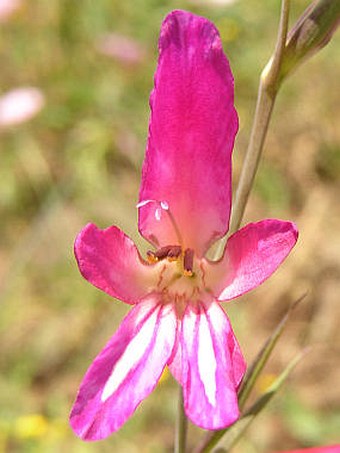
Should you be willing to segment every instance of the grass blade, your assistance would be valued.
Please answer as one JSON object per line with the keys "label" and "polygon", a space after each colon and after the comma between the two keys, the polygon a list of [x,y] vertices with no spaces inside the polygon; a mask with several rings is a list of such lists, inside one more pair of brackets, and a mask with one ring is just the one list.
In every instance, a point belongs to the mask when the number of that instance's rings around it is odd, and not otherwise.
{"label": "grass blade", "polygon": [[274,348],[282,334],[292,312],[302,300],[306,297],[306,292],[290,306],[273,332],[267,340],[247,371],[239,390],[239,406],[241,411],[244,407],[246,402],[259,376],[271,355]]}
{"label": "grass blade", "polygon": [[[268,389],[241,417],[236,423],[224,430],[217,431],[212,434],[208,442],[198,450],[198,453],[210,453],[208,452],[218,453],[223,451],[226,453],[232,448],[247,429],[254,419],[267,405],[273,397],[279,390],[290,374],[298,363],[305,355],[308,350],[305,349],[293,358],[291,361],[279,376],[275,380]],[[220,446],[216,445],[221,441],[222,441]]]}

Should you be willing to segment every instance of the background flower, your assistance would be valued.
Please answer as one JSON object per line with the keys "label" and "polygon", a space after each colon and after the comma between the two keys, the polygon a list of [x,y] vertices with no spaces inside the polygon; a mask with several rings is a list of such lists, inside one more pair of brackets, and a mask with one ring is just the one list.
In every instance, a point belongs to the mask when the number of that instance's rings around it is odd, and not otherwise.
{"label": "background flower", "polygon": [[20,124],[25,122],[36,116],[43,107],[45,102],[44,95],[40,89],[31,87],[21,87],[12,90],[0,96],[0,127],[8,127]]}
{"label": "background flower", "polygon": [[0,23],[7,21],[14,12],[20,7],[22,3],[21,0],[0,0]]}

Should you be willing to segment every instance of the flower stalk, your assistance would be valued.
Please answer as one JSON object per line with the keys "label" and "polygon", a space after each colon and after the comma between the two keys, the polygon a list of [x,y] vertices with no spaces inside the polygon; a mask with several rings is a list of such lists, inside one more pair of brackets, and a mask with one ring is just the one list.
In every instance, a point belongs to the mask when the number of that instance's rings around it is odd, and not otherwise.
{"label": "flower stalk", "polygon": [[236,193],[232,211],[229,234],[233,234],[240,226],[248,199],[254,180],[261,156],[270,120],[279,86],[278,84],[281,65],[283,57],[288,28],[290,0],[283,0],[282,3],[279,30],[275,50],[273,55],[264,69],[261,76],[255,114],[248,147]]}
{"label": "flower stalk", "polygon": [[187,418],[184,411],[184,406],[182,389],[179,385],[178,408],[176,424],[176,431],[175,446],[174,453],[185,453],[186,449],[187,429]]}
{"label": "flower stalk", "polygon": [[281,13],[278,35],[275,49],[273,54],[261,75],[255,114],[249,142],[236,193],[231,216],[231,223],[229,231],[229,235],[233,234],[239,228],[254,180],[261,156],[270,120],[278,91],[283,81],[299,64],[325,46],[330,40],[340,22],[340,0],[316,0],[308,7],[288,33],[290,0],[282,0]]}

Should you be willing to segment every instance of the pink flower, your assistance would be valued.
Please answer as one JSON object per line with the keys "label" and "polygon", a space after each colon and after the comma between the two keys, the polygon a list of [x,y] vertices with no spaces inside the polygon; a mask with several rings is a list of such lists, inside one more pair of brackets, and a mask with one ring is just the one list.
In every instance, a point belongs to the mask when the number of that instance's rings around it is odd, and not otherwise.
{"label": "pink flower", "polygon": [[145,51],[139,42],[128,37],[120,34],[114,33],[110,33],[103,36],[98,40],[97,45],[97,49],[103,54],[107,56],[111,57],[124,64],[130,65],[134,65],[140,63],[145,57]]}
{"label": "pink flower", "polygon": [[286,452],[280,452],[283,453],[340,453],[340,443],[336,445],[319,447],[317,447],[302,449],[291,450]]}
{"label": "pink flower", "polygon": [[204,256],[210,245],[227,233],[231,204],[231,154],[238,125],[237,115],[233,103],[233,79],[229,64],[223,52],[218,32],[212,22],[184,11],[174,11],[168,15],[162,26],[159,43],[160,55],[150,102],[152,111],[139,199],[139,231],[156,249],[148,252],[148,260],[143,259],[131,239],[115,226],[102,230],[89,223],[78,236],[75,243],[75,253],[81,273],[88,281],[108,294],[134,306],[117,331],[91,365],[84,378],[71,414],[71,424],[77,435],[87,440],[101,439],[120,428],[140,403],[155,387],[166,364],[182,386],[186,413],[192,422],[205,429],[221,429],[233,423],[239,416],[237,390],[245,372],[246,365],[229,321],[219,303],[237,297],[256,287],[272,274],[286,257],[297,240],[297,231],[293,223],[270,219],[248,225],[230,237],[222,258],[217,262],[211,262]]}
{"label": "pink flower", "polygon": [[203,6],[224,6],[230,4],[232,4],[236,2],[236,0],[189,0],[190,2],[190,3]]}
{"label": "pink flower", "polygon": [[43,108],[45,101],[43,93],[38,88],[30,87],[22,87],[11,90],[0,97],[0,127],[8,127],[20,124],[29,120],[33,117]]}
{"label": "pink flower", "polygon": [[4,22],[9,19],[12,14],[21,6],[21,0],[0,0],[0,23]]}

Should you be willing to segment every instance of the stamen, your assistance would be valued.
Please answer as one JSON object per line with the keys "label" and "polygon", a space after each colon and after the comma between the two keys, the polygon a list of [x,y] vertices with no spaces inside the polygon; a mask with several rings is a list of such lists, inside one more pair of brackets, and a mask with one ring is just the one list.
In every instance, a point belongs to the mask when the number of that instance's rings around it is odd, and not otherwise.
{"label": "stamen", "polygon": [[147,252],[147,259],[150,264],[154,264],[154,263],[158,262],[158,258],[156,256],[155,252],[154,252],[150,250],[148,251]]}
{"label": "stamen", "polygon": [[148,261],[152,264],[157,262],[166,258],[170,261],[174,261],[181,255],[182,251],[181,247],[176,245],[171,245],[169,246],[165,246],[155,251],[147,251],[147,257]]}
{"label": "stamen", "polygon": [[181,245],[183,245],[183,240],[180,231],[172,213],[169,208],[166,211],[172,224],[176,234],[178,240]]}
{"label": "stamen", "polygon": [[193,249],[186,249],[184,253],[183,265],[184,269],[184,275],[189,277],[193,276],[193,263],[194,253]]}
{"label": "stamen", "polygon": [[155,252],[155,256],[160,260],[161,260],[168,257],[169,253],[170,253],[173,246],[165,246],[159,249]]}
{"label": "stamen", "polygon": [[174,261],[181,255],[182,251],[181,247],[179,246],[172,246],[168,253],[167,258],[170,261]]}
{"label": "stamen", "polygon": [[165,201],[161,201],[149,199],[148,200],[144,200],[139,202],[136,206],[139,209],[151,203],[156,203],[158,206],[155,211],[154,215],[156,220],[161,221],[162,211],[166,212],[173,227],[177,237],[178,241],[181,245],[183,245],[183,241],[178,226],[170,209],[168,202],[164,200]]}

